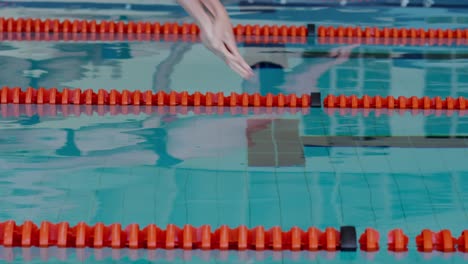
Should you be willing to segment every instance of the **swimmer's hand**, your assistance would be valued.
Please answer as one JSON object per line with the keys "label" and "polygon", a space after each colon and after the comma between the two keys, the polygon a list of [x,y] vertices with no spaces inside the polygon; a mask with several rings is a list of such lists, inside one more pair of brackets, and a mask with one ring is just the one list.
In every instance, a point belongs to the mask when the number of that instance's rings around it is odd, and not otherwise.
{"label": "swimmer's hand", "polygon": [[240,54],[237,48],[234,36],[232,32],[232,26],[229,20],[224,18],[217,18],[213,23],[207,25],[201,29],[201,39],[205,46],[218,56],[224,60],[228,66],[244,78],[247,79],[253,76],[253,72],[251,68]]}
{"label": "swimmer's hand", "polygon": [[251,68],[240,54],[238,50],[229,17],[223,5],[217,0],[177,0],[197,22],[200,27],[201,33],[200,33],[203,44],[216,55],[224,60],[229,67],[244,78],[247,79],[253,76],[253,72]]}

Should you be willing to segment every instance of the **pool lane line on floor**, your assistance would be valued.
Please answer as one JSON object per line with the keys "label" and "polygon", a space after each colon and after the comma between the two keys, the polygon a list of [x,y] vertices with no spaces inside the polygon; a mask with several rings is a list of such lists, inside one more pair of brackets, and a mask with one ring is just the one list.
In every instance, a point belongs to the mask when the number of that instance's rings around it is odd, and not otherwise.
{"label": "pool lane line on floor", "polygon": [[[118,223],[107,225],[101,222],[91,226],[82,221],[73,226],[67,222],[53,223],[44,221],[37,225],[30,220],[18,225],[13,219],[0,223],[0,245],[4,247],[41,247],[45,248],[55,246],[61,248],[109,248],[120,249],[124,248],[137,249],[175,249],[192,250],[196,249],[207,250],[251,250],[262,251],[266,250],[281,251],[285,250],[296,251],[358,251],[375,252],[381,249],[379,232],[372,228],[366,228],[362,234],[358,235],[354,226],[341,226],[339,230],[333,227],[327,227],[324,231],[314,227],[310,227],[304,230],[296,226],[284,232],[278,225],[267,229],[261,225],[250,229],[245,226],[240,226],[233,228],[223,225],[218,228],[213,229],[208,225],[197,227],[186,225],[182,227],[170,224],[163,228],[150,224],[143,228],[136,224],[131,224],[125,227]],[[458,251],[468,253],[468,230],[462,231],[458,238],[454,237],[449,229],[435,231],[424,229],[414,239],[418,251],[427,252],[439,251],[447,253]],[[402,252],[408,251],[409,238],[402,229],[397,228],[387,232],[387,251]]]}
{"label": "pool lane line on floor", "polygon": [[[410,51],[403,51],[369,50],[357,50],[355,51],[351,51],[348,57],[350,59],[381,59],[402,60],[459,60],[468,59],[468,50],[464,51],[443,51],[439,52],[435,51],[418,50]],[[300,54],[302,58],[330,58],[330,50],[306,50]]]}
{"label": "pool lane line on floor", "polygon": [[468,136],[302,136],[301,141],[305,147],[359,147],[364,148],[368,147],[389,148],[468,148]]}

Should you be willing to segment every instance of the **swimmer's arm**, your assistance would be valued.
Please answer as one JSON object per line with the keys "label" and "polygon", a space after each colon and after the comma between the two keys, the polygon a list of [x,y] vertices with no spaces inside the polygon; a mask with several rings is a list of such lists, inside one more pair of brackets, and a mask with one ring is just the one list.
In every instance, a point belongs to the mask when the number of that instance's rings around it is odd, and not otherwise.
{"label": "swimmer's arm", "polygon": [[197,23],[202,28],[206,26],[214,20],[229,18],[226,10],[222,3],[218,0],[176,0],[186,11],[186,12],[190,14]]}
{"label": "swimmer's arm", "polygon": [[230,68],[246,79],[253,76],[252,70],[238,51],[229,16],[226,9],[220,1],[221,0],[177,0],[180,5],[193,17],[200,28],[202,41],[208,49],[221,58],[228,64]]}

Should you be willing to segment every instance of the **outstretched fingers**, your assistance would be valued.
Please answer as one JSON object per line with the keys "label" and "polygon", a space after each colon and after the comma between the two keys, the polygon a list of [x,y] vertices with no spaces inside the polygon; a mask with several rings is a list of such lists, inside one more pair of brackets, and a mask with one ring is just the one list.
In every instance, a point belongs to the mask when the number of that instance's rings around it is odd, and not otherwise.
{"label": "outstretched fingers", "polygon": [[228,39],[226,44],[228,49],[231,51],[233,55],[234,55],[242,61],[242,66],[253,75],[253,72],[251,68],[244,59],[242,55],[240,53],[238,49],[236,41],[233,34],[229,33],[227,39]]}
{"label": "outstretched fingers", "polygon": [[242,76],[244,78],[249,78],[253,76],[253,72],[251,68],[247,63],[239,52],[235,43],[231,43],[227,42],[228,43],[225,43],[226,56],[226,60],[236,65],[236,70],[237,68],[243,73]]}

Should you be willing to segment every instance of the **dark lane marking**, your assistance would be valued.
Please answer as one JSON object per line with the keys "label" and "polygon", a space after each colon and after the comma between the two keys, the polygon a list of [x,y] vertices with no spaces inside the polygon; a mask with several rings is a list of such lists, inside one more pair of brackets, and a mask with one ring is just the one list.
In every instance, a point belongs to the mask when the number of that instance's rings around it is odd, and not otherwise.
{"label": "dark lane marking", "polygon": [[272,120],[266,119],[248,119],[247,124],[246,135],[248,143],[248,167],[272,167],[276,166],[275,149],[273,140],[272,135]]}
{"label": "dark lane marking", "polygon": [[274,128],[273,133],[276,145],[277,159],[277,166],[283,167],[292,166],[305,166],[304,148],[300,138],[299,128],[300,120],[296,119],[275,119],[274,122]]}
{"label": "dark lane marking", "polygon": [[305,166],[304,150],[299,135],[299,120],[295,119],[248,119],[246,134],[248,142],[248,167],[278,167],[301,166]]}
{"label": "dark lane marking", "polygon": [[303,136],[302,139],[303,145],[307,147],[383,147],[408,148],[468,148],[468,136],[452,136],[454,137],[446,136],[385,136],[367,137],[345,136]]}

